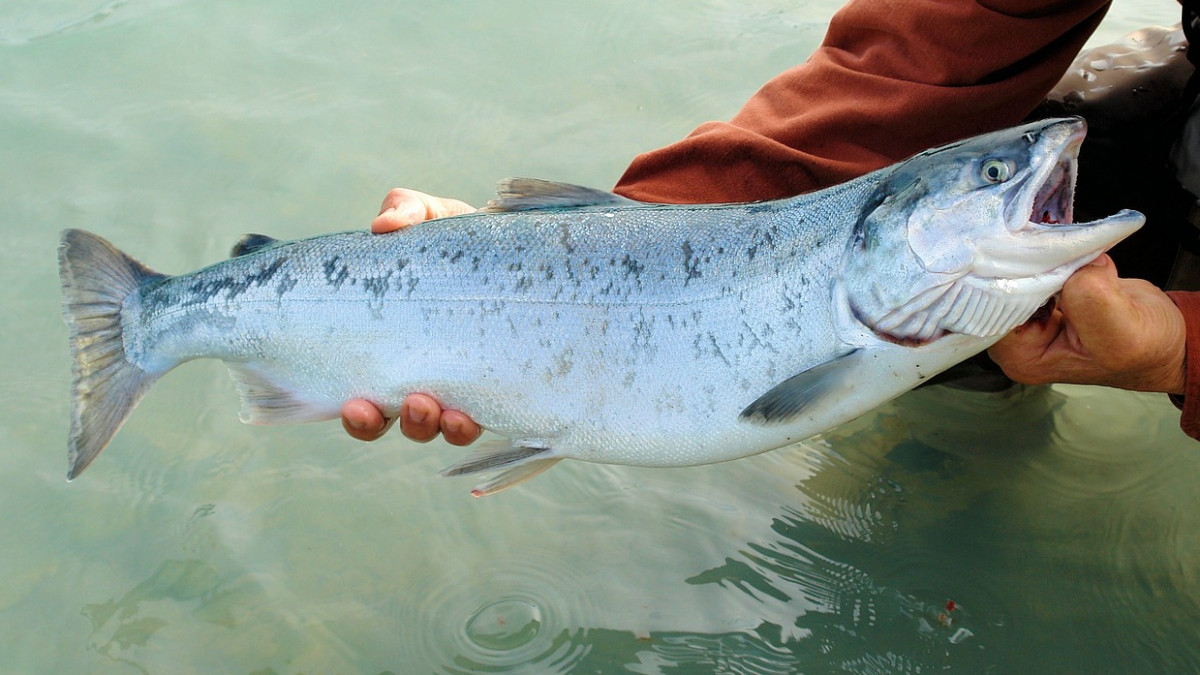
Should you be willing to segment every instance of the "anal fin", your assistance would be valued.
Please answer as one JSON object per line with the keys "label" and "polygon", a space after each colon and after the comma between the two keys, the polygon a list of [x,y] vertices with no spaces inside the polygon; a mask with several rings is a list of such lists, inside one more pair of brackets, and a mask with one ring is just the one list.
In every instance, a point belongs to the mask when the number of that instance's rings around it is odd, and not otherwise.
{"label": "anal fin", "polygon": [[274,381],[266,374],[246,364],[226,363],[238,388],[242,404],[239,416],[244,423],[268,425],[321,421],[337,418],[339,408],[311,403],[302,399],[286,387]]}

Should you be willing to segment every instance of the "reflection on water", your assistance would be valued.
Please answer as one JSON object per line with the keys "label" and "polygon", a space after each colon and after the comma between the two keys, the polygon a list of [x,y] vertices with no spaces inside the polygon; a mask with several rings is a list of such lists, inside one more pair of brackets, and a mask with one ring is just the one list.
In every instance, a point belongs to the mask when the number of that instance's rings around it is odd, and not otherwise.
{"label": "reflection on water", "polygon": [[[1200,669],[1195,629],[1200,609],[1200,448],[1177,430],[1178,413],[1163,398],[1069,386],[986,395],[934,388],[917,391],[820,439],[738,462],[690,469],[652,470],[567,463],[515,491],[473,501],[468,483],[435,477],[464,451],[436,443],[353,443],[334,425],[253,429],[237,423],[234,389],[216,363],[188,364],[161,381],[87,476],[64,483],[67,368],[53,251],[59,227],[80,225],[132,244],[129,251],[169,273],[217,261],[246,230],[291,237],[365,225],[384,190],[399,183],[482,202],[493,179],[513,173],[608,185],[634,153],[679,137],[702,119],[727,117],[762,80],[808,54],[840,0],[818,2],[506,3],[199,3],[180,0],[19,1],[0,6],[0,232],[0,291],[10,326],[0,351],[0,499],[5,515],[0,542],[0,673],[598,672],[602,673],[1191,672]],[[1115,3],[1110,39],[1129,31],[1131,21],[1174,22],[1172,2]]]}

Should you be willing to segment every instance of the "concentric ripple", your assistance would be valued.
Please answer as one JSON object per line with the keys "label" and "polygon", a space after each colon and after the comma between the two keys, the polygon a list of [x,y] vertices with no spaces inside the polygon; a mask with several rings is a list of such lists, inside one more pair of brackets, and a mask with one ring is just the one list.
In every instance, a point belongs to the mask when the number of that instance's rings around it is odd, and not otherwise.
{"label": "concentric ripple", "polygon": [[404,626],[423,626],[422,630],[400,636],[399,654],[411,668],[441,672],[527,672],[554,673],[567,672],[588,652],[589,646],[581,641],[583,618],[590,614],[585,580],[555,562],[561,558],[552,550],[527,550],[516,553],[454,561],[412,584],[412,596],[394,601]]}

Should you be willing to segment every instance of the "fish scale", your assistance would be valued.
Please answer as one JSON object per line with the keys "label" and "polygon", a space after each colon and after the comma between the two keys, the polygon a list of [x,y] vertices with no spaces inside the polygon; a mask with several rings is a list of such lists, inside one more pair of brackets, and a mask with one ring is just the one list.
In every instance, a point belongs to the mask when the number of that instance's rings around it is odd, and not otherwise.
{"label": "fish scale", "polygon": [[[1055,120],[988,135],[931,151],[834,188],[790,199],[752,204],[643,205],[589,188],[518,178],[501,184],[501,198],[484,211],[430,222],[385,235],[346,231],[287,243],[252,234],[234,246],[234,257],[189,274],[167,276],[152,272],[91,233],[69,229],[60,248],[65,310],[75,356],[70,477],[78,475],[104,447],[150,383],[182,361],[215,357],[229,365],[242,397],[244,422],[281,423],[332,419],[349,398],[367,398],[393,416],[408,393],[425,392],[509,440],[483,446],[445,474],[500,472],[474,492],[488,494],[529,478],[564,458],[646,466],[679,466],[722,461],[772,449],[848,421],[991,344],[1059,289],[1068,274],[1140,225],[1140,215],[1128,211],[1092,224],[1033,224],[1028,214],[1070,198],[1081,121]],[[977,276],[973,269],[1003,254],[1026,239],[1034,274],[1002,279]],[[969,261],[956,270],[945,261]]]}

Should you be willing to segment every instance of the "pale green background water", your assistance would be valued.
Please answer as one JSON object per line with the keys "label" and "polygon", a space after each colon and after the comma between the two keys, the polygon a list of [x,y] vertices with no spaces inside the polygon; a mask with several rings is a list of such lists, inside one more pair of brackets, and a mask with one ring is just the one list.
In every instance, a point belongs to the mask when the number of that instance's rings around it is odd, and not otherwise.
{"label": "pale green background water", "polygon": [[[68,364],[54,253],[60,227],[92,228],[162,272],[183,272],[217,260],[247,230],[288,237],[366,226],[388,187],[406,185],[482,203],[496,177],[525,174],[608,187],[635,153],[676,139],[704,119],[727,118],[761,82],[811,52],[838,2],[701,0],[654,2],[248,2],[176,0],[8,0],[0,6],[0,297],[5,317],[0,374],[0,672],[188,673],[491,672],[1182,672],[1200,670],[1200,447],[1177,431],[1178,414],[1162,397],[1069,387],[1012,399],[917,392],[822,439],[738,462],[694,469],[649,470],[568,463],[514,491],[481,501],[468,498],[469,483],[435,477],[463,451],[394,437],[370,446],[353,442],[334,424],[259,429],[237,423],[234,389],[217,362],[190,363],[159,383],[109,449],[80,480],[65,483]],[[1176,19],[1173,1],[1118,1],[1100,39]],[[946,622],[937,617],[949,598],[959,605]]]}

